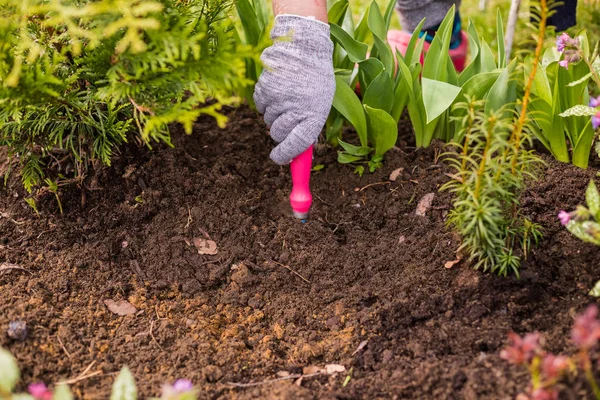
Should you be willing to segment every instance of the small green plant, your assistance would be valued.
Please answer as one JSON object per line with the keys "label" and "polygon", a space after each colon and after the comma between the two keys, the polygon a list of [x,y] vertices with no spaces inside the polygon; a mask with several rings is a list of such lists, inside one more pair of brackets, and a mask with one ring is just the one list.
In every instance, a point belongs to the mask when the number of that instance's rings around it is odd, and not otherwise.
{"label": "small green plant", "polygon": [[223,104],[233,104],[239,99],[233,94],[249,82],[245,76],[245,60],[252,52],[237,42],[226,12],[233,6],[229,0],[144,0],[133,2],[122,0],[77,1],[67,0],[0,0],[0,144],[8,147],[10,157],[21,165],[20,174],[25,187],[31,194],[44,183],[49,171],[53,182],[81,182],[92,160],[99,160],[108,165],[121,144],[134,140],[149,146],[156,140],[170,144],[169,123],[179,123],[191,134],[193,122],[201,115],[212,115],[222,127],[226,119],[219,111]]}
{"label": "small green plant", "polygon": [[[532,244],[536,244],[541,235],[540,228],[519,213],[519,196],[524,187],[524,179],[533,176],[532,171],[540,160],[532,152],[517,148],[513,136],[515,125],[513,113],[506,113],[504,109],[485,111],[485,102],[481,100],[471,100],[466,103],[460,103],[455,106],[464,110],[465,116],[461,120],[461,135],[464,139],[458,155],[452,152],[448,154],[449,161],[456,171],[452,180],[441,188],[450,191],[455,195],[453,207],[446,222],[459,233],[462,239],[462,243],[458,251],[460,255],[465,255],[478,268],[505,276],[510,270],[517,275],[520,264],[520,254],[526,256]],[[513,156],[517,154],[514,174],[513,172]]]}
{"label": "small green plant", "polygon": [[[72,400],[75,398],[66,384],[58,384],[52,391],[43,383],[36,383],[28,385],[28,393],[14,393],[15,388],[20,379],[20,370],[14,357],[6,350],[0,347],[0,400]],[[134,378],[127,366],[123,366],[113,385],[111,393],[110,400],[138,400],[138,393]],[[162,392],[160,398],[151,398],[151,400],[196,400],[198,397],[198,391],[190,381],[184,379],[180,379],[171,384],[166,384],[162,386]]]}

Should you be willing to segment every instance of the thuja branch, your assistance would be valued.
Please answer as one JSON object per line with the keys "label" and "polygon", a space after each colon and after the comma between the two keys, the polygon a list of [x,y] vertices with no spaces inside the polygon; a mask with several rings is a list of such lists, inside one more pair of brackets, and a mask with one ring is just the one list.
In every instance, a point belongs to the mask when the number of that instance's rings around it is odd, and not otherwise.
{"label": "thuja branch", "polygon": [[540,0],[541,10],[540,9],[541,16],[539,26],[539,30],[537,38],[537,44],[531,72],[529,74],[522,102],[522,107],[520,115],[512,135],[511,136],[511,140],[515,145],[512,161],[512,165],[511,170],[514,176],[516,169],[518,158],[518,152],[520,151],[521,139],[527,116],[528,108],[531,96],[532,86],[537,73],[538,66],[542,56],[542,52],[546,33],[546,29],[548,14],[548,9],[547,0]]}

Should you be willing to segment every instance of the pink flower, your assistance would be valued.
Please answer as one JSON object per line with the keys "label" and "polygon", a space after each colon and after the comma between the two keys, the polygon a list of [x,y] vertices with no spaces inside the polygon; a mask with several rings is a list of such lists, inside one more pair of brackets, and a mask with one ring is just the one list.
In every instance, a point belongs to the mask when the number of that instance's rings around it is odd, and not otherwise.
{"label": "pink flower", "polygon": [[592,121],[593,129],[596,130],[600,125],[600,110],[596,115],[592,116]]}
{"label": "pink flower", "polygon": [[558,218],[563,226],[565,226],[570,222],[571,218],[571,214],[563,210],[561,210],[558,215]]}
{"label": "pink flower", "polygon": [[572,329],[571,336],[572,339],[579,348],[583,350],[588,350],[594,347],[597,343],[598,339],[600,336],[600,322],[597,318],[598,314],[598,307],[595,305],[591,305],[586,310],[586,311],[576,317],[575,322]]}
{"label": "pink flower", "polygon": [[510,333],[509,338],[512,344],[504,349],[500,353],[500,357],[505,360],[518,365],[522,365],[531,362],[535,354],[539,352],[540,344],[539,346],[540,337],[540,333],[528,333],[522,338],[515,333]]}
{"label": "pink flower", "polygon": [[570,36],[566,33],[562,33],[561,35],[557,37],[556,42],[556,44],[558,52],[562,53],[563,52],[565,48],[571,40]]}
{"label": "pink flower", "polygon": [[192,382],[188,380],[184,379],[177,379],[173,385],[165,384],[162,389],[162,399],[168,399],[177,398],[181,395],[190,392],[194,387]]}
{"label": "pink flower", "polygon": [[559,60],[559,64],[560,66],[566,68],[564,69],[568,69],[569,64],[569,60],[565,59],[560,61]]}
{"label": "pink flower", "polygon": [[541,368],[543,374],[547,379],[552,380],[558,378],[569,366],[569,358],[565,356],[556,356],[552,354],[546,354],[543,359]]}
{"label": "pink flower", "polygon": [[558,392],[554,389],[537,389],[531,393],[530,399],[533,400],[558,400]]}
{"label": "pink flower", "polygon": [[52,393],[47,387],[44,383],[36,383],[34,384],[30,384],[28,387],[28,391],[32,397],[33,396],[36,400],[52,400],[53,395],[52,394]]}

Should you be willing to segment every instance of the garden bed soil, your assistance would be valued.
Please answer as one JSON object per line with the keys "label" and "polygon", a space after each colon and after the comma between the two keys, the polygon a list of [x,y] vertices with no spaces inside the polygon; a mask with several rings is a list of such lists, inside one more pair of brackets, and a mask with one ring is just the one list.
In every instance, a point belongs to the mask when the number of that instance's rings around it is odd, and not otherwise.
{"label": "garden bed soil", "polygon": [[[39,201],[39,219],[24,202],[24,191],[14,176],[0,192],[0,262],[15,264],[27,270],[0,270],[0,345],[13,352],[22,369],[23,382],[43,381],[53,383],[86,374],[72,386],[78,399],[107,399],[116,374],[124,363],[133,371],[143,397],[159,394],[162,383],[186,377],[198,385],[202,399],[510,399],[527,386],[526,372],[498,358],[509,332],[542,331],[549,351],[570,351],[569,332],[574,315],[593,301],[586,293],[600,277],[599,248],[579,242],[558,224],[558,210],[571,209],[583,202],[585,188],[594,171],[584,171],[549,160],[541,180],[532,184],[522,200],[524,214],[544,227],[544,239],[523,264],[521,279],[503,278],[472,270],[463,262],[448,269],[445,264],[456,259],[457,238],[444,226],[452,195],[438,191],[451,171],[440,162],[440,146],[421,151],[410,147],[410,126],[404,122],[398,148],[389,152],[383,169],[360,177],[349,167],[335,163],[336,151],[319,145],[315,162],[326,166],[313,174],[314,207],[310,220],[304,224],[289,216],[290,169],[273,164],[268,157],[272,144],[261,121],[248,109],[229,111],[231,120],[223,131],[208,117],[197,122],[193,135],[174,134],[175,149],[157,144],[153,152],[131,146],[115,159],[114,166],[89,174],[83,189],[73,186],[60,189],[64,214],[60,215],[53,195]],[[304,367],[342,364],[347,372],[245,387],[239,385],[278,378],[277,372],[301,373]],[[9,321],[26,320],[30,334],[24,342],[6,336]],[[108,310],[105,300],[128,300],[139,312],[121,317]],[[200,255],[193,245],[193,238],[211,239],[219,246],[217,255]],[[585,398],[585,384],[578,379],[565,386],[561,398]],[[435,193],[433,204],[424,217],[415,215],[418,201],[429,193]],[[396,181],[389,181],[391,172],[403,168]]]}

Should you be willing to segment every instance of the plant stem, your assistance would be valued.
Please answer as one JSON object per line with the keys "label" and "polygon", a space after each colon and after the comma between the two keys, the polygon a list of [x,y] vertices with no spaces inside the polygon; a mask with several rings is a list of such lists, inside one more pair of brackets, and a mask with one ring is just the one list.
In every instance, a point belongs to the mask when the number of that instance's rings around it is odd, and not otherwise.
{"label": "plant stem", "polygon": [[516,172],[516,168],[521,141],[521,137],[527,116],[528,106],[530,101],[532,86],[537,73],[538,66],[541,58],[546,32],[546,28],[548,13],[547,0],[541,0],[541,17],[539,27],[539,32],[537,40],[537,44],[531,72],[528,79],[523,98],[521,112],[511,138],[515,146],[512,161],[512,170],[513,176]]}
{"label": "plant stem", "polygon": [[585,354],[584,357],[584,369],[586,377],[588,381],[597,400],[600,400],[600,388],[597,383],[592,370],[591,363],[589,357],[589,355]]}
{"label": "plant stem", "polygon": [[482,182],[482,179],[486,169],[487,163],[488,154],[490,150],[492,141],[492,134],[496,121],[496,117],[489,117],[488,120],[486,136],[486,142],[479,168],[477,174],[476,187],[474,193],[474,200],[477,201],[479,200]]}
{"label": "plant stem", "polygon": [[475,112],[474,105],[472,102],[469,106],[469,121],[467,129],[465,135],[462,154],[463,158],[462,160],[461,171],[463,175],[466,170],[468,150],[469,150],[470,138],[472,131],[475,119]]}

